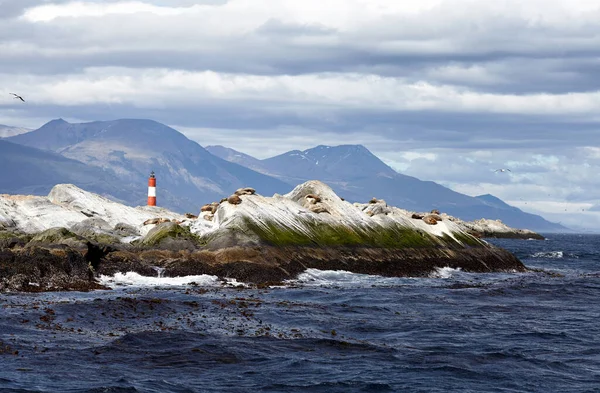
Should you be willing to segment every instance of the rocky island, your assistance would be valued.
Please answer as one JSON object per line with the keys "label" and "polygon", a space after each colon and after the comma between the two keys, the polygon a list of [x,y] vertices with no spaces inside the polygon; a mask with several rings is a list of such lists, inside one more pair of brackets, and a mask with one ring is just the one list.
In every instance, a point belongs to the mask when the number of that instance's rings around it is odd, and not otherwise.
{"label": "rocky island", "polygon": [[510,252],[487,243],[480,237],[493,236],[531,238],[542,237],[532,232],[512,229],[496,221],[465,222],[437,211],[427,213],[411,212],[391,206],[375,198],[365,203],[350,203],[337,196],[330,187],[320,181],[310,181],[298,186],[287,195],[260,196],[251,188],[243,188],[227,198],[203,206],[198,214],[181,214],[156,207],[130,207],[67,184],[56,185],[47,196],[0,195],[0,291],[90,290],[103,288],[97,280],[100,275],[132,272],[154,277],[159,269],[164,276],[181,276],[205,274],[261,285],[269,285],[292,279],[309,268],[391,276],[427,276],[437,268],[450,267],[472,272],[525,271],[525,266]]}

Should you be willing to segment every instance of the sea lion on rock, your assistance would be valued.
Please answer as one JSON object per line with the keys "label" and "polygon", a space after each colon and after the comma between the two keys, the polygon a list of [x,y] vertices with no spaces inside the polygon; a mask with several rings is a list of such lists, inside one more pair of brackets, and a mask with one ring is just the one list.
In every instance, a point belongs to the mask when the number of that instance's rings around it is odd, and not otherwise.
{"label": "sea lion on rock", "polygon": [[369,202],[370,204],[374,204],[379,202],[379,200],[377,198],[373,197]]}
{"label": "sea lion on rock", "polygon": [[423,219],[424,215],[416,213],[413,213],[411,217],[413,219]]}
{"label": "sea lion on rock", "polygon": [[152,218],[145,221],[144,221],[143,225],[150,225],[157,224],[159,222],[159,218]]}
{"label": "sea lion on rock", "polygon": [[201,212],[212,211],[213,207],[211,204],[206,204],[202,206],[200,210]]}
{"label": "sea lion on rock", "polygon": [[195,215],[190,213],[185,213],[185,217],[189,219],[196,219],[199,217]]}
{"label": "sea lion on rock", "polygon": [[438,215],[441,214],[439,210],[438,209],[434,209],[429,213],[434,214]]}
{"label": "sea lion on rock", "polygon": [[312,205],[309,205],[308,208],[311,212],[319,214],[322,213],[326,213],[330,214],[326,207],[321,204],[316,204]]}
{"label": "sea lion on rock", "polygon": [[239,195],[234,194],[227,198],[227,202],[231,203],[229,204],[237,205],[242,203],[242,200]]}
{"label": "sea lion on rock", "polygon": [[307,201],[311,204],[315,204],[319,202],[321,202],[321,198],[318,196],[314,194],[307,194],[305,197]]}
{"label": "sea lion on rock", "polygon": [[239,195],[237,196],[244,195],[254,195],[256,191],[252,188],[251,187],[247,187],[245,188],[241,188],[235,191],[234,195]]}
{"label": "sea lion on rock", "polygon": [[379,215],[386,215],[393,212],[392,211],[389,207],[388,207],[386,202],[383,200],[377,200],[377,202],[375,203],[370,204],[366,205],[363,209],[364,212],[370,216]]}
{"label": "sea lion on rock", "polygon": [[436,225],[438,220],[433,216],[432,215],[428,215],[424,217],[423,216],[422,220],[429,225]]}

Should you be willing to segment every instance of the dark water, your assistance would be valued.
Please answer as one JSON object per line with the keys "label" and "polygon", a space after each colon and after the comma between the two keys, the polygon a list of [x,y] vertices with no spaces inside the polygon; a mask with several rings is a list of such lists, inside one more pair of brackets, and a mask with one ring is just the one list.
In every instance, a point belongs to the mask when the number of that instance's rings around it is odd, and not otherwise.
{"label": "dark water", "polygon": [[5,392],[393,392],[600,392],[600,235],[550,235],[548,241],[498,240],[492,241],[516,253],[528,267],[544,269],[546,273],[469,274],[446,269],[430,279],[388,279],[340,273],[312,271],[299,284],[263,290],[210,285],[192,286],[121,286],[112,291],[88,293],[55,293],[36,295],[0,295],[0,391]]}

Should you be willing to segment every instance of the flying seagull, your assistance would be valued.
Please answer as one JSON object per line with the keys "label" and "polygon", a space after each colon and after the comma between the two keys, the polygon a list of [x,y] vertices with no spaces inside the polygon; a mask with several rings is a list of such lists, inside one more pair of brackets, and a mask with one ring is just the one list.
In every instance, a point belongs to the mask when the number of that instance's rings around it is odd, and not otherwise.
{"label": "flying seagull", "polygon": [[14,93],[8,93],[12,95],[13,95],[15,99],[19,99],[23,102],[25,102],[25,101],[21,96]]}
{"label": "flying seagull", "polygon": [[498,169],[493,172],[511,172],[511,170],[506,168],[500,168],[502,169]]}

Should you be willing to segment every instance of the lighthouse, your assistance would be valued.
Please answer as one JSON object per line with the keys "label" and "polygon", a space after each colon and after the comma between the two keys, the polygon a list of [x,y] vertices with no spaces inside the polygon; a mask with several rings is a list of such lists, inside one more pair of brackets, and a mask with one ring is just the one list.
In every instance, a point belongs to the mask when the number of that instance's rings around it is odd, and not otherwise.
{"label": "lighthouse", "polygon": [[152,171],[148,180],[148,200],[147,205],[150,206],[156,206],[156,180],[154,171]]}

